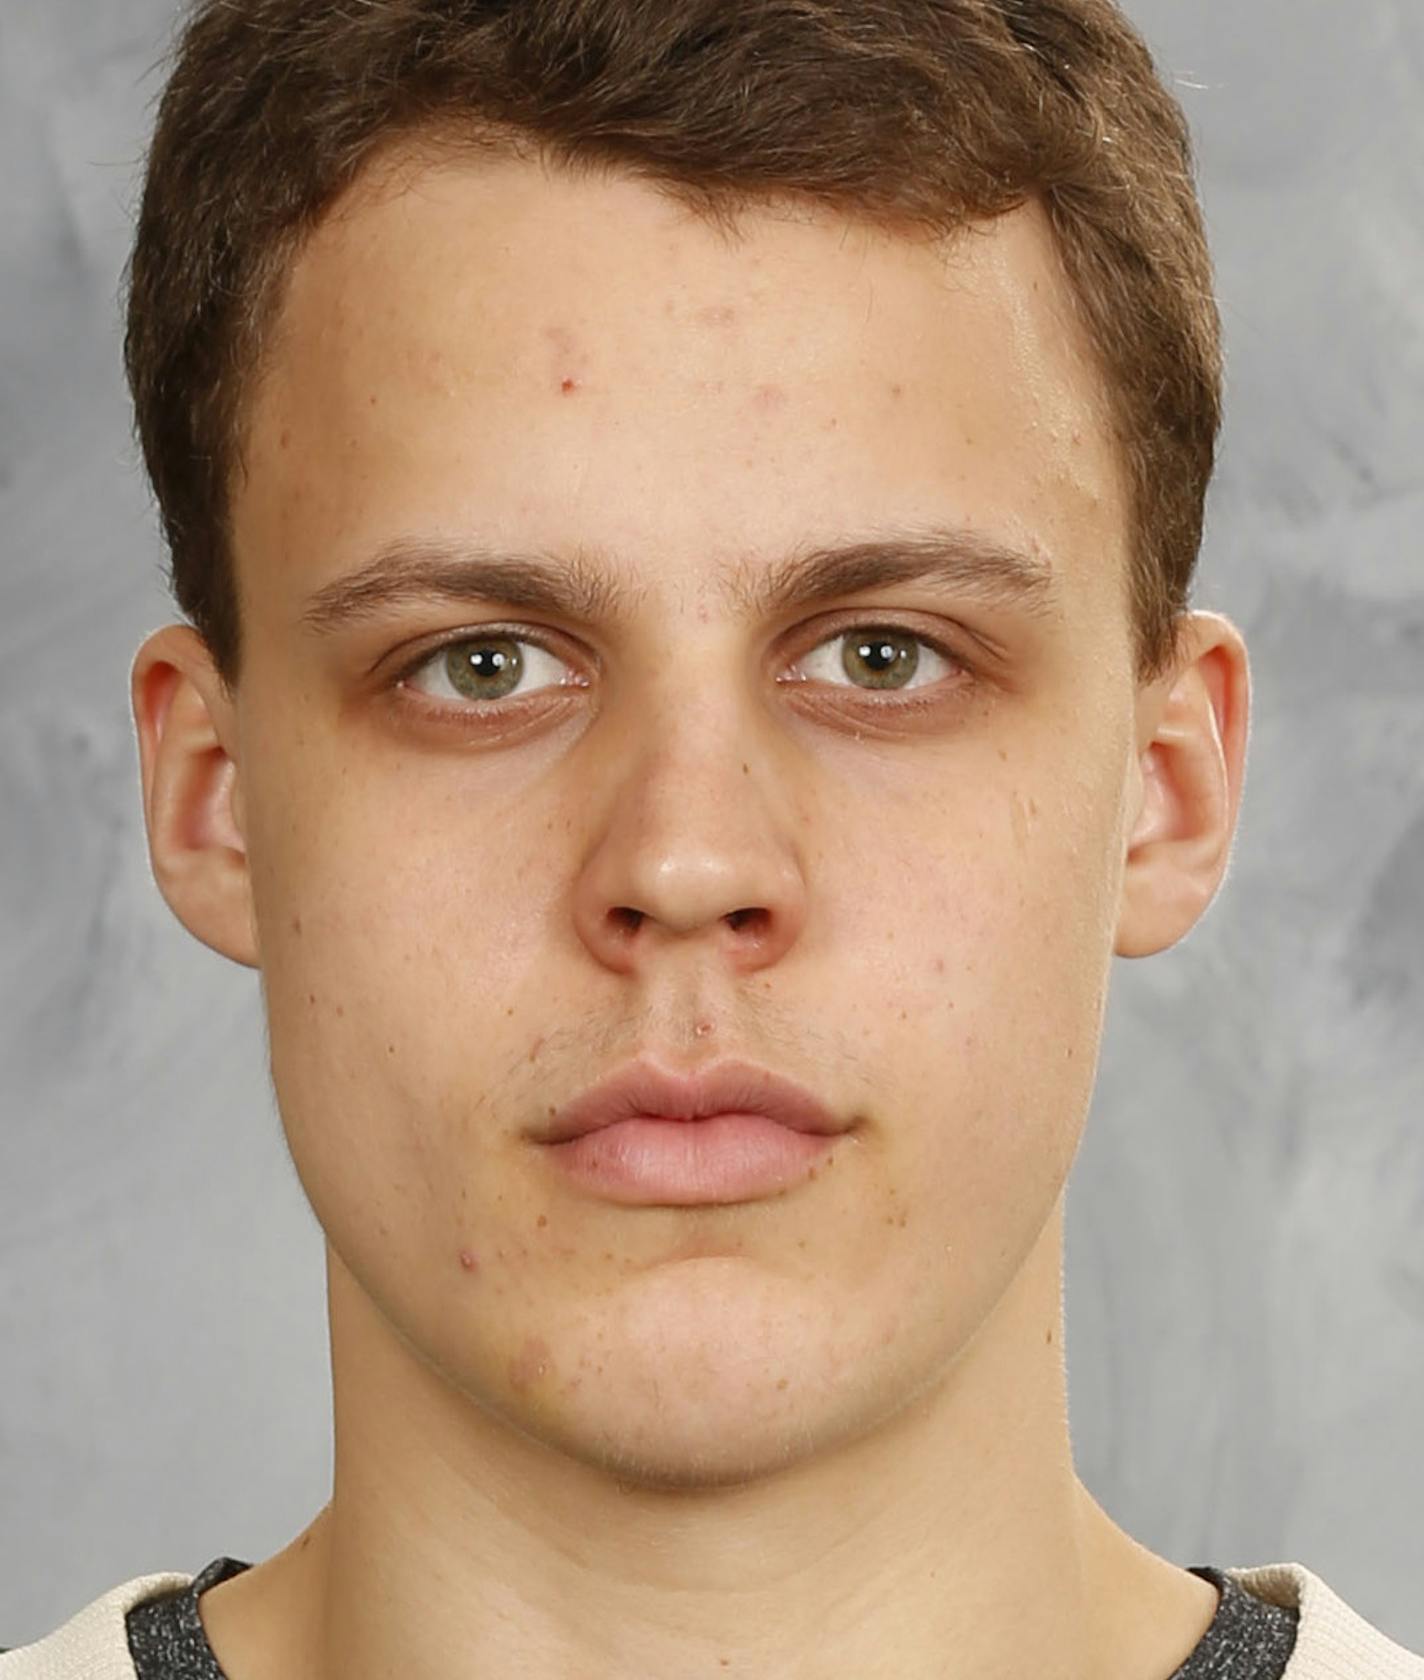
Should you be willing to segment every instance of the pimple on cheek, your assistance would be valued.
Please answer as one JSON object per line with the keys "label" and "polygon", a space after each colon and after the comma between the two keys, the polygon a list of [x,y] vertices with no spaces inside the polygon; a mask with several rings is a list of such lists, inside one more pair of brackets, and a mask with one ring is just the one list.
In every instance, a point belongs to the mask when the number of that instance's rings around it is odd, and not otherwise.
{"label": "pimple on cheek", "polygon": [[1010,805],[1010,817],[1016,849],[1021,852],[1027,849],[1034,822],[1038,814],[1038,807],[1032,796],[1025,797],[1016,791],[1011,794]]}
{"label": "pimple on cheek", "polygon": [[551,1365],[550,1351],[547,1343],[543,1338],[530,1336],[526,1339],[519,1355],[509,1362],[508,1371],[510,1384],[517,1391],[524,1391],[534,1379],[545,1377]]}

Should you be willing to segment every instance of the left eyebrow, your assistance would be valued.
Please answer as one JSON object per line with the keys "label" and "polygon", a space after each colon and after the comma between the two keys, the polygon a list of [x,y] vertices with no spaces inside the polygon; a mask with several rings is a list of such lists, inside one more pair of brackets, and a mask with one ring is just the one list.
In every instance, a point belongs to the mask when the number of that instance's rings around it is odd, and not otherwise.
{"label": "left eyebrow", "polygon": [[[734,609],[753,619],[875,589],[917,582],[984,605],[1016,609],[1034,618],[1055,619],[1062,615],[1059,578],[1049,560],[969,530],[939,527],[794,552],[775,565],[741,562],[722,581],[724,597]],[[582,621],[627,621],[644,590],[581,554],[509,553],[458,542],[406,539],[389,544],[357,572],[333,580],[311,595],[301,619],[314,634],[326,635],[391,605],[430,600],[490,604]]]}

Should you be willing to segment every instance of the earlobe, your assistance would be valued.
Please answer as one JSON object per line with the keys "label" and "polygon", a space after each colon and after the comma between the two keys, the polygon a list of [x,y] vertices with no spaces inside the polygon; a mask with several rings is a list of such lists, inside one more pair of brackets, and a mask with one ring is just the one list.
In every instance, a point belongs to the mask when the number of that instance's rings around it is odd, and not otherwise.
{"label": "earlobe", "polygon": [[1145,692],[1139,711],[1144,720],[1141,752],[1142,802],[1127,843],[1115,954],[1130,957],[1148,956],[1178,943],[1197,924],[1215,898],[1228,865],[1242,793],[1250,708],[1249,660],[1243,637],[1230,621],[1214,613],[1192,613],[1184,634],[1185,657],[1165,689]]}
{"label": "earlobe", "polygon": [[131,702],[138,738],[144,811],[153,876],[166,902],[189,932],[216,952],[246,966],[258,967],[238,767],[223,742],[232,740],[232,709],[203,641],[188,625],[172,624],[153,633],[138,650],[130,675]]}

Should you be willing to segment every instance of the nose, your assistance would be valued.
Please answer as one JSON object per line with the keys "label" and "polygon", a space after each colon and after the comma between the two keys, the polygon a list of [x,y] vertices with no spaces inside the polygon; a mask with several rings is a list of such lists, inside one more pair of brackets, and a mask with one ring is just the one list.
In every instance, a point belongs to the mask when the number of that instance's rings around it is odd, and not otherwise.
{"label": "nose", "polygon": [[806,918],[806,883],[797,841],[798,825],[786,778],[759,758],[755,770],[746,741],[711,745],[704,736],[697,745],[666,741],[654,753],[621,756],[619,776],[604,791],[588,853],[575,890],[575,917],[580,938],[597,961],[618,973],[643,975],[669,960],[672,950],[697,947],[700,955],[736,978],[776,965],[798,941]]}

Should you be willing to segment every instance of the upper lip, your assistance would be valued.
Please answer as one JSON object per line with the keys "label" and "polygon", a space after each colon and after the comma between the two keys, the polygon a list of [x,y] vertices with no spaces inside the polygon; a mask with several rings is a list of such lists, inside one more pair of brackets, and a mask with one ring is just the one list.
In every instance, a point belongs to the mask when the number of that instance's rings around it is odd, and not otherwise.
{"label": "upper lip", "polygon": [[636,1116],[675,1120],[695,1120],[726,1113],[756,1113],[800,1132],[834,1134],[842,1129],[828,1110],[809,1092],[792,1081],[745,1061],[724,1061],[683,1076],[666,1071],[644,1058],[623,1066],[560,1108],[539,1136],[543,1143],[558,1143]]}

